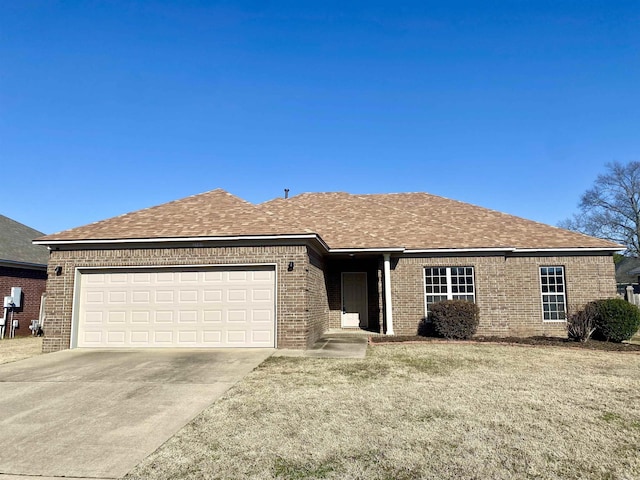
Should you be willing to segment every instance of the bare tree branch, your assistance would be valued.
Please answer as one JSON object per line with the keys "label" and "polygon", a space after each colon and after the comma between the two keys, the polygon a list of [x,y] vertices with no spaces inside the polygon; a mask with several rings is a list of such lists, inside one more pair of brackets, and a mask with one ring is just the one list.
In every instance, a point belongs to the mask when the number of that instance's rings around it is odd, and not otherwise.
{"label": "bare tree branch", "polygon": [[640,162],[631,162],[627,164],[613,162],[606,164],[606,173],[598,175],[592,187],[581,196],[578,213],[571,218],[561,221],[557,226],[602,238],[626,245],[628,249],[626,254],[640,256]]}

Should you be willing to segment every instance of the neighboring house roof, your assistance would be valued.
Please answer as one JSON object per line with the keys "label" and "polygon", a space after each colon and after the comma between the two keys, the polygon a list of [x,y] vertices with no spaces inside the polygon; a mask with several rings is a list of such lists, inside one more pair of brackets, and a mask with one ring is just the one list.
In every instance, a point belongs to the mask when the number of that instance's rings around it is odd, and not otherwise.
{"label": "neighboring house roof", "polygon": [[220,189],[44,237],[38,242],[96,240],[177,238],[293,235],[316,234],[332,249],[406,249],[411,250],[444,249],[566,249],[574,248],[595,249],[621,249],[625,247],[611,242],[524,219],[485,208],[424,193],[354,195],[346,193],[305,193],[287,199],[279,198],[256,206],[221,190]]}
{"label": "neighboring house roof", "polygon": [[23,264],[46,266],[49,254],[47,248],[39,245],[32,244],[33,240],[43,235],[43,233],[29,227],[0,214],[0,263]]}
{"label": "neighboring house roof", "polygon": [[634,257],[625,257],[617,263],[615,269],[616,282],[619,284],[630,284],[638,282],[638,276],[640,276],[640,258]]}

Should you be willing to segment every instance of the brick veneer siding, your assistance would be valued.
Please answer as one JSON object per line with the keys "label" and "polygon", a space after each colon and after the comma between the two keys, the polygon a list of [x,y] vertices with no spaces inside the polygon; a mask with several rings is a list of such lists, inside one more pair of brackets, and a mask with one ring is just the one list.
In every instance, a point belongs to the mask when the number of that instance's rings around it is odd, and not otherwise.
{"label": "brick veneer siding", "polygon": [[311,347],[329,327],[329,308],[327,288],[327,281],[325,275],[325,263],[323,257],[310,247],[308,252],[309,256],[308,277],[307,286],[308,290],[307,305],[307,311],[309,316],[307,338],[307,346]]}
{"label": "brick veneer siding", "polygon": [[[268,263],[276,264],[277,282],[276,314],[277,318],[277,344],[279,348],[306,348],[322,328],[324,321],[316,306],[317,299],[310,302],[310,284],[317,288],[319,267],[310,265],[307,246],[293,246],[215,247],[146,248],[58,251],[52,249],[49,265],[49,278],[47,284],[46,320],[43,352],[50,352],[69,348],[72,324],[72,308],[76,267],[99,267],[193,265]],[[62,266],[62,274],[57,276],[54,271],[56,265]],[[294,270],[288,271],[288,262],[294,262]]]}
{"label": "brick veneer siding", "polygon": [[566,324],[562,322],[543,322],[539,272],[539,266],[565,266],[566,298],[569,310],[574,309],[592,300],[616,296],[614,263],[610,255],[598,256],[556,256],[552,257],[530,256],[526,257],[508,256],[456,257],[426,258],[422,257],[400,257],[391,272],[392,295],[395,333],[399,335],[412,335],[416,333],[418,324],[424,316],[424,268],[434,266],[473,266],[475,271],[476,302],[480,311],[479,335],[512,336],[531,336],[535,335],[566,336]]}
{"label": "brick veneer siding", "polygon": [[15,336],[27,336],[32,334],[30,329],[31,321],[39,318],[40,310],[41,296],[45,292],[46,284],[47,274],[43,267],[41,270],[9,267],[0,267],[0,300],[4,300],[4,296],[11,296],[11,287],[21,287],[23,294],[21,307],[14,310],[12,318],[9,313],[7,317],[7,327],[5,335],[8,335],[10,326],[9,321],[11,318],[18,321],[19,326],[15,331]]}

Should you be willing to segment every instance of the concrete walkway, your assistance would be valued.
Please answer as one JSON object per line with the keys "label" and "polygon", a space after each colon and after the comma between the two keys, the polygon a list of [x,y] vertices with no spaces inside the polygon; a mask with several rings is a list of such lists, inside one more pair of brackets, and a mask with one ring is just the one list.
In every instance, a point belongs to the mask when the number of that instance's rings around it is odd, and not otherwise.
{"label": "concrete walkway", "polygon": [[365,358],[368,344],[368,337],[366,334],[344,333],[329,333],[322,336],[314,345],[311,349],[305,350],[299,350],[279,349],[272,356],[304,357],[321,358],[345,358],[361,359]]}
{"label": "concrete walkway", "polygon": [[156,349],[150,350],[105,351],[69,350],[0,365],[0,480],[14,480],[36,476],[40,478],[67,477],[99,479],[120,478],[273,353],[274,349],[222,349],[214,350]]}

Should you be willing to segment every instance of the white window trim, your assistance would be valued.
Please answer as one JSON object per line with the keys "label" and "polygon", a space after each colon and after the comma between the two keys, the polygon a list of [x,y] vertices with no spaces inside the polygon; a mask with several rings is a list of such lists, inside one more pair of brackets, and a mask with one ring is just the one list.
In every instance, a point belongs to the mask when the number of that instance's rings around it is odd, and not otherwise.
{"label": "white window trim", "polygon": [[427,296],[430,295],[426,293],[426,270],[432,268],[446,268],[447,290],[446,297],[447,295],[447,300],[453,300],[454,295],[452,291],[452,281],[451,268],[472,268],[473,288],[473,303],[476,304],[476,290],[475,267],[472,265],[457,266],[453,266],[427,266],[423,268],[422,286],[423,290],[424,310],[425,318],[428,314],[428,307]]}
{"label": "white window trim", "polygon": [[[541,311],[542,321],[545,323],[566,323],[568,314],[567,309],[566,288],[567,290],[566,280],[566,276],[565,269],[563,265],[540,265],[538,268],[538,276],[540,292],[541,306]],[[542,290],[542,275],[541,268],[562,268],[563,292],[559,293],[558,292],[550,293],[551,292],[544,293]],[[565,318],[563,319],[545,319],[544,303],[544,295],[561,295],[563,299]]]}

